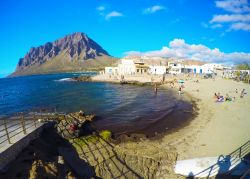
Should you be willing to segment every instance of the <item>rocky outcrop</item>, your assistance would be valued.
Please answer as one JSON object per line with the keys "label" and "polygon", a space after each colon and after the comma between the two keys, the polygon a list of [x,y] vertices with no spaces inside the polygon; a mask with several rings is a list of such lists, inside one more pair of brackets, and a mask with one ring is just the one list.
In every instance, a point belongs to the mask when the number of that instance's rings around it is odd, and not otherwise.
{"label": "rocky outcrop", "polygon": [[78,77],[73,77],[72,79],[73,81],[82,82],[88,82],[92,81],[92,80],[91,76],[80,76]]}
{"label": "rocky outcrop", "polygon": [[[84,112],[80,111],[81,112],[71,113],[67,115],[55,118],[55,119],[58,123],[57,126],[57,130],[58,134],[64,138],[69,139],[78,137],[86,132],[88,129],[84,128],[89,122],[93,121],[95,116],[93,115],[85,115]],[[83,130],[85,129],[85,131]]]}

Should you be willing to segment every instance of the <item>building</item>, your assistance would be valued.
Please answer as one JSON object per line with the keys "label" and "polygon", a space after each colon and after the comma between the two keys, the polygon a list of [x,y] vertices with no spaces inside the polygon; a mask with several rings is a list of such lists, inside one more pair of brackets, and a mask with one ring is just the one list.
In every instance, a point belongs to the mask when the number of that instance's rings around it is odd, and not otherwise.
{"label": "building", "polygon": [[150,66],[149,67],[149,72],[150,74],[161,75],[168,73],[169,69],[169,67],[167,66],[152,65]]}
{"label": "building", "polygon": [[189,74],[210,74],[219,72],[223,70],[225,68],[221,64],[217,64],[213,63],[212,64],[191,60],[180,60],[169,59],[167,62],[167,59],[161,58],[157,58],[142,56],[144,57],[136,56],[131,56],[127,57],[124,57],[118,65],[117,67],[105,67],[105,74],[122,75],[148,74],[161,75],[168,73],[173,74],[191,73]]}
{"label": "building", "polygon": [[148,65],[143,62],[136,62],[134,63],[135,65],[136,70],[135,70],[137,74],[143,74],[148,73],[149,67]]}
{"label": "building", "polygon": [[135,74],[136,70],[136,68],[133,60],[131,59],[122,59],[120,64],[118,64],[118,73],[121,75],[130,75]]}
{"label": "building", "polygon": [[182,63],[174,62],[168,62],[169,72],[171,74],[175,74],[175,75],[179,74],[184,73],[185,70],[183,69],[185,69],[184,65],[180,64]]}
{"label": "building", "polygon": [[149,67],[148,65],[144,63],[140,58],[140,60],[136,59],[133,59],[126,58],[122,59],[120,64],[118,64],[118,74],[123,75],[141,74],[143,74],[148,73]]}
{"label": "building", "polygon": [[118,67],[105,67],[105,74],[116,75],[118,74]]}

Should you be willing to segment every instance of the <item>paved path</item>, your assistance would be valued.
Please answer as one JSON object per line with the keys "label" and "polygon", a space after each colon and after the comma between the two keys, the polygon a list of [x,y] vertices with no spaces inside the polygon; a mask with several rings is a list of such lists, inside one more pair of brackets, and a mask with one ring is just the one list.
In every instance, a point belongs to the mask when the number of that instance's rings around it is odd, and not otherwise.
{"label": "paved path", "polygon": [[34,122],[34,120],[28,119],[24,121],[26,133],[24,135],[23,126],[20,120],[15,120],[11,119],[9,120],[5,120],[7,121],[6,124],[10,139],[10,144],[7,138],[6,132],[3,120],[0,120],[0,153],[1,153],[14,144],[18,141],[25,137],[27,135],[43,125],[43,123],[40,123],[36,121],[36,125]]}

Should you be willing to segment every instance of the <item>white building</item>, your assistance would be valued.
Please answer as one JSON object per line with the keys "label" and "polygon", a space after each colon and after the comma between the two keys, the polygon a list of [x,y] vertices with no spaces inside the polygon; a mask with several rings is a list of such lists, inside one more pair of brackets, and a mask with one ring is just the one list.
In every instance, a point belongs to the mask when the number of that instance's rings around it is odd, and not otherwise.
{"label": "white building", "polygon": [[134,63],[133,59],[122,59],[120,64],[118,64],[118,72],[120,75],[124,75],[129,74],[129,75],[137,73],[136,72],[136,67]]}
{"label": "white building", "polygon": [[184,72],[184,67],[185,69],[184,65],[181,64],[176,62],[168,62],[168,65],[170,69],[169,68],[169,73],[172,74],[180,74]]}
{"label": "white building", "polygon": [[109,75],[113,74],[111,75],[117,75],[118,73],[118,67],[105,67],[105,74],[111,74]]}
{"label": "white building", "polygon": [[160,75],[166,74],[167,73],[169,68],[168,67],[168,66],[151,65],[150,67],[149,65],[149,71],[147,71],[151,74]]}

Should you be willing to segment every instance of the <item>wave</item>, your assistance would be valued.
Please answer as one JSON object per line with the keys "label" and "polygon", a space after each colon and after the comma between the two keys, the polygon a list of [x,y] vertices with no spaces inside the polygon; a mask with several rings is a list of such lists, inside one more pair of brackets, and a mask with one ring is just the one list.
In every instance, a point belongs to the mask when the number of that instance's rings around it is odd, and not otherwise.
{"label": "wave", "polygon": [[58,80],[53,80],[56,81],[60,82],[67,81],[73,81],[73,79],[71,78],[63,78]]}

